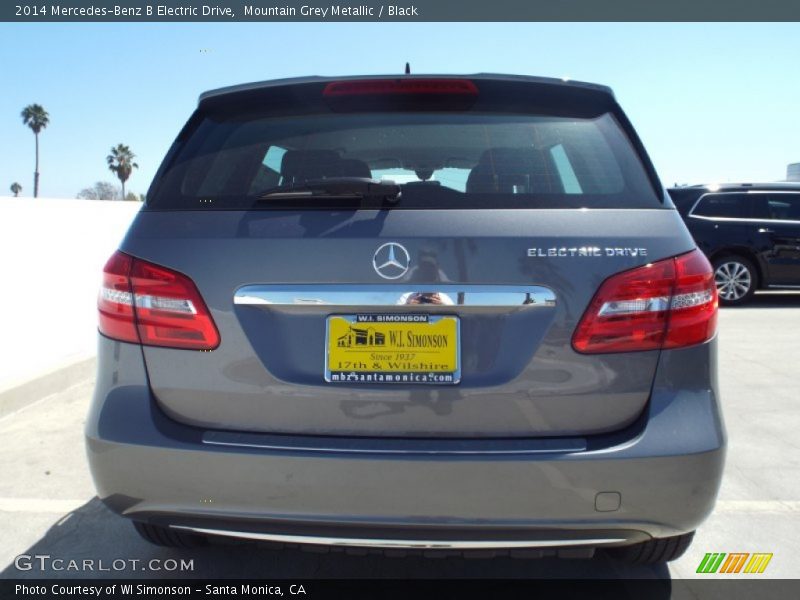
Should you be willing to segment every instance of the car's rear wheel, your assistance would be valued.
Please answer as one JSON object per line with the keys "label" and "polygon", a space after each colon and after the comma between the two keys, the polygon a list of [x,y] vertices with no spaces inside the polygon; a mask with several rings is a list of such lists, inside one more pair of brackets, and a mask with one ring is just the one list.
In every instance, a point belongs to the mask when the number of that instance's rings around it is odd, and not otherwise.
{"label": "car's rear wheel", "polygon": [[134,526],[136,530],[142,538],[152,544],[159,546],[177,548],[192,548],[208,544],[207,538],[202,536],[147,523],[133,522]]}
{"label": "car's rear wheel", "polygon": [[718,257],[713,262],[714,274],[721,304],[731,306],[743,304],[751,299],[755,292],[758,282],[758,275],[754,264],[746,258],[734,255]]}
{"label": "car's rear wheel", "polygon": [[650,564],[655,564],[672,561],[683,555],[691,543],[695,532],[690,532],[682,535],[667,538],[653,539],[633,545],[608,549],[607,553],[613,558],[631,564],[645,565]]}

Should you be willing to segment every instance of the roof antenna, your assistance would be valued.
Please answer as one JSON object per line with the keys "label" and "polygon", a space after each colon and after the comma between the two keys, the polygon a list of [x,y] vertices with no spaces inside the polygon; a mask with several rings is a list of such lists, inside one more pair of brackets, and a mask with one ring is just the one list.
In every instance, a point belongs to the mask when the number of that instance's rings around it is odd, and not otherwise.
{"label": "roof antenna", "polygon": [[405,67],[405,73],[406,75],[410,75],[411,74],[410,63],[408,62],[406,62]]}

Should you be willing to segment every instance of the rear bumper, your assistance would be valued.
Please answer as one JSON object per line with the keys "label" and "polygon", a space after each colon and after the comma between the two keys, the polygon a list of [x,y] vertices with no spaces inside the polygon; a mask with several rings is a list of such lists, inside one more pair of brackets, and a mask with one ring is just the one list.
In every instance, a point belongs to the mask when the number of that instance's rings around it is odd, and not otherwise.
{"label": "rear bumper", "polygon": [[328,438],[285,438],[289,443],[277,448],[268,435],[264,444],[212,444],[209,432],[174,422],[161,412],[150,393],[139,347],[101,338],[97,387],[86,430],[88,458],[99,497],[115,512],[133,519],[215,533],[287,542],[330,543],[342,545],[425,548],[551,547],[617,545],[693,531],[712,511],[722,474],[726,439],[716,392],[715,342],[687,349],[662,353],[651,400],[638,425],[616,435],[589,438],[585,449],[556,449],[499,440],[483,443],[473,452],[418,452],[411,441],[404,447],[353,446],[345,440]]}

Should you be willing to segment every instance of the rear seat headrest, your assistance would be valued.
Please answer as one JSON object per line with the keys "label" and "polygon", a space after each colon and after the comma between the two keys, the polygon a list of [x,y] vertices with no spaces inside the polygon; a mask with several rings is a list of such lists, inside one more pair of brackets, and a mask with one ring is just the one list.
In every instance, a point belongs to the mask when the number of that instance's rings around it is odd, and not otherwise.
{"label": "rear seat headrest", "polygon": [[467,193],[512,193],[516,190],[522,193],[549,193],[562,191],[560,182],[553,174],[544,151],[531,147],[498,147],[488,149],[482,153],[477,164],[471,171],[467,181],[466,189]]}
{"label": "rear seat headrest", "polygon": [[331,150],[289,150],[284,154],[281,164],[281,175],[286,183],[301,182],[311,180],[335,177],[371,177],[371,172],[367,163],[354,159],[343,159],[338,152]]}

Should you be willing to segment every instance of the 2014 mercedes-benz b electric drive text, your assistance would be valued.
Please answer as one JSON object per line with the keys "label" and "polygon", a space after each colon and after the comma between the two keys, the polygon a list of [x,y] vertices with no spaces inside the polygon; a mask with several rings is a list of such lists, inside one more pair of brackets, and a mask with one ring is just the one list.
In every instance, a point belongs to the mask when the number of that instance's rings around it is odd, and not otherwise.
{"label": "2014 mercedes-benz b electric drive text", "polygon": [[639,139],[608,87],[512,75],[316,78],[271,81],[206,92],[169,151],[125,239],[105,267],[99,301],[99,358],[96,391],[86,430],[89,460],[99,497],[155,544],[186,546],[219,536],[298,544],[587,556],[600,549],[639,563],[669,560],[681,554],[714,505],[723,466],[725,439],[716,380],[717,292],[711,267],[692,239],[658,179]]}

